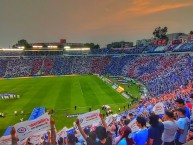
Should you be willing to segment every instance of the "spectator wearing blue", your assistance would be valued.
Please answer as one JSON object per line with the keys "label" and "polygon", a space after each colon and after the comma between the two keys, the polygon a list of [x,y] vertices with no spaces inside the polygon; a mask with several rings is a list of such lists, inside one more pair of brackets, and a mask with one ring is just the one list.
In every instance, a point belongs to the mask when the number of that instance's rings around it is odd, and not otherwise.
{"label": "spectator wearing blue", "polygon": [[[84,128],[83,130],[85,133],[85,134],[89,136],[90,130],[90,128],[86,128],[88,127]],[[78,138],[78,140],[81,144],[82,143],[86,142],[82,135]]]}
{"label": "spectator wearing blue", "polygon": [[177,107],[180,108],[184,109],[186,111],[186,115],[185,113],[186,117],[188,117],[190,120],[190,109],[189,109],[187,105],[186,107],[184,100],[180,98],[180,99],[175,100]]}
{"label": "spectator wearing blue", "polygon": [[[193,131],[193,108],[192,106],[191,115],[191,119],[190,122],[191,120],[191,125],[190,130]],[[193,106],[193,94],[192,95],[191,93],[190,98]]]}
{"label": "spectator wearing blue", "polygon": [[[193,93],[192,95],[191,93],[190,98],[192,102],[192,106],[193,106]],[[191,118],[193,121],[193,107],[192,107],[191,114]]]}
{"label": "spectator wearing blue", "polygon": [[144,117],[142,117],[138,116],[136,119],[136,123],[139,128],[139,131],[134,135],[133,139],[135,143],[135,145],[146,145],[146,144],[148,137],[148,129],[146,127],[146,121]]}
{"label": "spectator wearing blue", "polygon": [[175,145],[175,135],[178,129],[178,126],[174,119],[174,115],[173,112],[171,112],[167,110],[166,109],[164,116],[164,123],[163,121],[164,127],[164,131],[162,135],[162,137],[163,145]]}
{"label": "spectator wearing blue", "polygon": [[148,145],[161,145],[162,143],[162,134],[164,130],[164,126],[163,123],[159,122],[159,116],[154,114],[151,114],[149,118],[149,124],[151,125],[149,129],[148,130]]}
{"label": "spectator wearing blue", "polygon": [[180,107],[177,111],[177,113],[180,118],[179,117],[177,124],[178,122],[178,130],[176,134],[176,138],[175,142],[176,140],[176,145],[181,145],[185,143],[186,143],[186,141],[188,133],[190,126],[190,121],[188,117],[186,117],[186,110],[181,108]]}

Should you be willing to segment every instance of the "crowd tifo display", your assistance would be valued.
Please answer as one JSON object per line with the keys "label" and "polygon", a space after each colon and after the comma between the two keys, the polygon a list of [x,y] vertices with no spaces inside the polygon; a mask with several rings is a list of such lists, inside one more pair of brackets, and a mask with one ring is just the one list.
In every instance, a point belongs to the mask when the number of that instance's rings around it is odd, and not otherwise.
{"label": "crowd tifo display", "polygon": [[[128,51],[124,50],[114,50],[104,49],[92,51],[92,55],[52,55],[44,56],[38,55],[26,56],[21,54],[14,54],[12,52],[10,57],[0,57],[0,78],[24,77],[33,76],[62,75],[80,74],[78,75],[94,74],[114,76],[124,76],[137,79],[145,85],[148,90],[147,97],[141,100],[141,102],[134,108],[117,115],[111,115],[106,118],[97,110],[83,114],[78,115],[73,128],[69,129],[64,127],[61,131],[56,132],[54,121],[45,110],[44,107],[34,109],[28,121],[17,123],[13,127],[9,127],[8,134],[0,138],[0,144],[12,143],[13,144],[27,144],[80,145],[138,145],[180,145],[185,143],[193,139],[193,111],[192,107],[193,97],[193,53],[188,51],[193,51],[193,44],[184,44],[176,46],[163,46],[134,49]],[[175,52],[173,53],[154,53],[161,52],[168,50]],[[144,53],[145,51],[150,53]],[[5,116],[1,114],[1,117]]]}
{"label": "crowd tifo display", "polygon": [[148,89],[151,96],[156,96],[173,91],[177,87],[186,85],[189,81],[193,79],[193,56],[187,53],[188,54],[172,54],[170,55],[166,54],[146,55],[148,56],[138,55],[129,55],[116,57],[110,56],[75,56],[63,57],[55,56],[57,57],[37,58],[4,58],[0,59],[0,77],[6,78],[15,77],[35,76],[42,75],[58,75],[81,74],[94,74],[111,75],[116,76],[118,75],[127,76],[138,79],[146,85]]}

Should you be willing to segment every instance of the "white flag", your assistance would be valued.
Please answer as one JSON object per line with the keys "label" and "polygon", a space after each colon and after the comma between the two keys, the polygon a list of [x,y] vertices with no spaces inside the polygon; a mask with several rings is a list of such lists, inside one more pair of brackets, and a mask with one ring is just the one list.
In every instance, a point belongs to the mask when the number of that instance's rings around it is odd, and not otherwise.
{"label": "white flag", "polygon": [[133,120],[127,125],[131,128],[132,132],[135,132],[139,130],[139,128],[136,123],[136,119]]}
{"label": "white flag", "polygon": [[2,136],[0,139],[0,145],[11,145],[12,142],[11,135],[7,135],[9,136]]}
{"label": "white flag", "polygon": [[65,126],[62,130],[57,133],[57,141],[61,138],[59,137],[65,138],[63,137],[67,137],[67,131],[66,133],[67,128]]}
{"label": "white flag", "polygon": [[108,127],[113,121],[114,117],[111,115],[107,117],[105,121]]}
{"label": "white flag", "polygon": [[34,120],[30,121],[25,121],[14,125],[14,126],[16,130],[16,134],[18,137],[20,141],[21,141],[27,138],[36,133],[44,131],[50,130],[50,117],[47,112],[46,114],[45,112],[45,114],[41,116]]}
{"label": "white flag", "polygon": [[165,110],[164,112],[164,106],[162,102],[160,102],[156,104],[153,108],[153,112],[157,115],[164,114]]}
{"label": "white flag", "polygon": [[101,119],[99,115],[100,111],[101,110],[97,110],[95,111],[89,112],[84,114],[78,115],[78,117],[81,127],[83,128],[87,126],[90,126],[94,123],[100,123]]}

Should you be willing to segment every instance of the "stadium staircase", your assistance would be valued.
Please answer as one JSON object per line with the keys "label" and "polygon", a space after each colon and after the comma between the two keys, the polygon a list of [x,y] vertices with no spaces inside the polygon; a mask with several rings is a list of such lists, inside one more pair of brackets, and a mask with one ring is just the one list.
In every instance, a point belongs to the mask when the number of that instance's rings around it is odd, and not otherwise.
{"label": "stadium staircase", "polygon": [[178,46],[174,48],[174,51],[178,51],[180,47],[184,45],[185,44],[179,44]]}
{"label": "stadium staircase", "polygon": [[164,52],[164,51],[167,46],[159,46],[153,51],[156,52]]}

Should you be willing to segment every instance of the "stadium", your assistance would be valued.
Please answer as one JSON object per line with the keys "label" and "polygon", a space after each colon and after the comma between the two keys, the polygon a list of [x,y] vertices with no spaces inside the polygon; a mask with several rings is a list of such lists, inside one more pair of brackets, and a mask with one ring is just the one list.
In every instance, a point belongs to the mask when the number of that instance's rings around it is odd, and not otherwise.
{"label": "stadium", "polygon": [[192,28],[193,0],[174,0],[170,1],[166,0],[91,0],[41,0],[26,1],[26,0],[13,1],[1,0],[0,5],[0,130],[0,145],[193,145],[193,32]]}
{"label": "stadium", "polygon": [[[102,113],[107,116],[111,114],[117,114],[115,118],[120,118],[123,116],[128,116],[131,112],[136,115],[143,114],[152,110],[152,104],[162,101],[167,101],[169,98],[169,104],[173,104],[173,100],[176,96],[187,98],[192,93],[193,65],[192,51],[193,49],[193,42],[163,45],[153,45],[149,47],[135,47],[124,49],[119,49],[107,48],[83,52],[82,48],[68,51],[64,50],[58,54],[53,53],[48,49],[45,56],[45,48],[31,52],[26,54],[25,50],[21,49],[3,49],[1,52],[0,67],[1,87],[0,91],[1,95],[0,105],[1,115],[1,135],[5,136],[10,134],[11,126],[21,121],[28,120],[33,120],[41,116],[46,112],[49,112],[55,120],[56,129],[60,130],[65,126],[72,129],[76,117],[81,114],[95,110],[100,109]],[[106,105],[110,108],[108,111],[101,108]],[[173,108],[169,105],[165,105],[169,109]]]}

